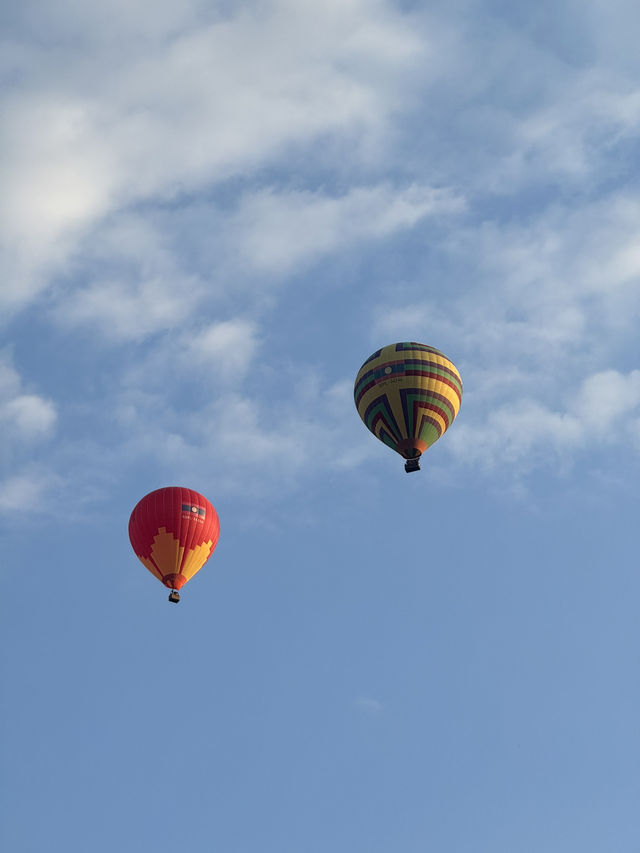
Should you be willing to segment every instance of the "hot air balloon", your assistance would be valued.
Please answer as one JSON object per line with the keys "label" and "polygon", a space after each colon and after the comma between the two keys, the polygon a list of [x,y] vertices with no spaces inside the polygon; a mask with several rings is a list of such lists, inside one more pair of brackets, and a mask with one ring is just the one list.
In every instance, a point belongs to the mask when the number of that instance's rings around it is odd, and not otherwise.
{"label": "hot air balloon", "polygon": [[459,410],[462,394],[462,382],[455,365],[440,351],[430,346],[414,342],[402,342],[386,346],[369,357],[361,367],[355,381],[354,396],[358,413],[368,429],[378,438],[406,459],[405,470],[410,472],[420,470],[419,458],[451,425]]}
{"label": "hot air balloon", "polygon": [[204,496],[188,488],[168,487],[156,490],[143,497],[134,508],[129,521],[129,536],[134,552],[146,568],[171,591],[169,601],[176,603],[180,600],[179,590],[199,571],[212,554],[219,537],[219,520],[215,508]]}

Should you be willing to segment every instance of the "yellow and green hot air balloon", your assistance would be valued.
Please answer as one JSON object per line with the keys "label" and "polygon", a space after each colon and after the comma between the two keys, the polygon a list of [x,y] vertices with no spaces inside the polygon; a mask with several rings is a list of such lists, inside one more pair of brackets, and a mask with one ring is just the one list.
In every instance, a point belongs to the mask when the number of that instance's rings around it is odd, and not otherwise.
{"label": "yellow and green hot air balloon", "polygon": [[368,429],[379,439],[405,458],[405,470],[409,472],[419,470],[419,458],[452,424],[460,408],[462,393],[462,381],[454,364],[440,351],[430,346],[414,342],[402,342],[383,347],[368,358],[359,370],[355,383],[354,392],[355,403],[359,414]]}

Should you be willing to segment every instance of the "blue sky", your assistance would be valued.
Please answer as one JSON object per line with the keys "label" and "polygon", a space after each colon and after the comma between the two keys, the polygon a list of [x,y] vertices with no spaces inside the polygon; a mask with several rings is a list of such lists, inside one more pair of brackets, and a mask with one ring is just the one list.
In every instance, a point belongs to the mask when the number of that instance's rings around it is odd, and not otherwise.
{"label": "blue sky", "polygon": [[[540,3],[273,0],[265,3],[107,0],[98,7],[61,0],[29,3],[2,12],[2,54],[0,367],[3,704],[1,841],[13,853],[58,850],[260,853],[352,853],[637,851],[640,845],[637,516],[640,439],[640,184],[640,62],[635,5],[624,0]],[[445,351],[463,374],[464,398],[456,424],[425,456],[421,474],[406,477],[401,460],[367,433],[353,406],[352,383],[362,362],[377,348],[398,340],[419,340]],[[131,552],[127,535],[128,514],[143,494],[165,485],[184,485],[205,493],[221,515],[220,546],[175,607]]]}

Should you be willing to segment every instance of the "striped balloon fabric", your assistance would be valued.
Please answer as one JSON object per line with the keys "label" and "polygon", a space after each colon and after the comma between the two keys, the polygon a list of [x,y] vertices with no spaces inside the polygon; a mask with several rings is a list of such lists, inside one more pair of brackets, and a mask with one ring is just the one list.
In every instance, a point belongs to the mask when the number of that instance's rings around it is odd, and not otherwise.
{"label": "striped balloon fabric", "polygon": [[402,342],[386,346],[376,352],[362,365],[355,382],[354,397],[358,413],[367,427],[374,435],[407,460],[418,459],[451,425],[459,410],[462,396],[462,381],[454,364],[440,351],[430,346],[414,342]]}

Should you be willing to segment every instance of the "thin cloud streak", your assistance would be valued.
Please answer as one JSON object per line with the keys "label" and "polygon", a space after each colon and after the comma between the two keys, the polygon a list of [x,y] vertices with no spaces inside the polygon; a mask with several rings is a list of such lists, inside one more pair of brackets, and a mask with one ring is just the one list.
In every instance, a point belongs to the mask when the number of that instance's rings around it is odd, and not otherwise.
{"label": "thin cloud streak", "polygon": [[370,716],[376,716],[382,713],[384,709],[384,705],[378,700],[370,697],[360,696],[355,701],[356,707],[364,713]]}

